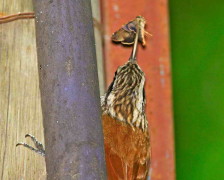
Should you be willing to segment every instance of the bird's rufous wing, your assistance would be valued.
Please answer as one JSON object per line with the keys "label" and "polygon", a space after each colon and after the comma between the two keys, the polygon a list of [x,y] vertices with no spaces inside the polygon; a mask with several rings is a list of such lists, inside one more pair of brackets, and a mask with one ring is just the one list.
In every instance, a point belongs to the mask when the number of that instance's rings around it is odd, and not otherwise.
{"label": "bird's rufous wing", "polygon": [[107,170],[108,180],[146,180],[149,168],[150,153],[149,144],[149,138],[148,133],[144,133],[140,130],[134,130],[128,125],[122,122],[115,120],[107,115],[103,115],[102,120],[103,118],[104,142],[105,151]]}

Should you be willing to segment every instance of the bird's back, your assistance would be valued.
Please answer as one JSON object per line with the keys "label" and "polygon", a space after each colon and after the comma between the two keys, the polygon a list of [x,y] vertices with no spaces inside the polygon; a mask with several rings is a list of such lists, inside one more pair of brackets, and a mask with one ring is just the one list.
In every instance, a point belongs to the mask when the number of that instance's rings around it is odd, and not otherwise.
{"label": "bird's back", "polygon": [[149,168],[150,156],[150,150],[149,135],[147,130],[143,131],[139,128],[134,129],[126,123],[116,120],[108,115],[102,115],[103,122],[104,140],[106,161],[107,167],[108,180],[146,180]]}

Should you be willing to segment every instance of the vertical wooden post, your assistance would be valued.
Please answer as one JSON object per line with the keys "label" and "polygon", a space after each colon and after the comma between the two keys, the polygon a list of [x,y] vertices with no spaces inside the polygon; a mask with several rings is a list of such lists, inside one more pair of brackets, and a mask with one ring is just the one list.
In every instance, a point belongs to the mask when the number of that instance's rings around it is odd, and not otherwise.
{"label": "vertical wooden post", "polygon": [[152,156],[151,177],[152,180],[175,180],[174,150],[173,127],[172,105],[171,94],[172,94],[171,85],[170,57],[169,48],[169,32],[168,9],[168,0],[140,0],[132,1],[110,0],[104,1],[102,0],[103,8],[103,19],[105,26],[105,51],[107,82],[108,85],[112,81],[116,68],[128,60],[132,48],[125,48],[119,45],[111,43],[110,35],[125,23],[133,19],[138,15],[144,16],[147,21],[147,30],[154,35],[151,37],[147,38],[147,44],[146,48],[139,48],[138,61],[146,76],[146,89],[147,107],[146,111],[151,131]]}
{"label": "vertical wooden post", "polygon": [[103,138],[101,122],[101,113],[97,72],[96,58],[94,41],[93,24],[91,8],[91,4],[89,0],[81,0],[75,1],[73,0],[59,1],[34,0],[36,19],[37,47],[39,69],[40,81],[41,98],[43,114],[46,150],[46,157],[47,179],[106,179],[106,174],[104,157]]}
{"label": "vertical wooden post", "polygon": [[94,31],[96,47],[97,67],[98,69],[99,87],[100,89],[100,95],[104,95],[105,91],[105,78],[104,73],[103,48],[103,40],[102,33],[103,35],[102,28],[101,15],[100,4],[100,0],[91,0],[92,8],[92,13],[94,24]]}
{"label": "vertical wooden post", "polygon": [[[3,24],[0,24],[0,180],[18,179],[33,179],[44,180],[46,175],[45,168],[45,162],[44,158],[24,148],[20,147],[15,148],[18,142],[24,141],[32,145],[30,139],[25,139],[25,134],[30,133],[36,136],[40,141],[44,143],[43,136],[42,113],[41,111],[38,72],[37,65],[35,27],[34,19],[26,19],[22,20],[18,20]],[[20,12],[32,12],[33,8],[32,1],[28,0],[8,0],[0,2],[0,16],[4,16],[14,14]]]}

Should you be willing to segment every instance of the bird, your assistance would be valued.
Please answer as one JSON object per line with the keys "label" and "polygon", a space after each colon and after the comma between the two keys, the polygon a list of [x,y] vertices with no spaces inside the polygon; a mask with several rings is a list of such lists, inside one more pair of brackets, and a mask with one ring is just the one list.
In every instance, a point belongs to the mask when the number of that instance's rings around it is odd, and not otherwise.
{"label": "bird", "polygon": [[[127,62],[116,70],[113,80],[105,94],[101,97],[102,119],[104,142],[105,156],[108,180],[146,180],[148,176],[149,172],[151,157],[150,139],[148,123],[145,112],[146,102],[144,86],[145,86],[145,77],[144,73],[138,64],[136,56],[137,52],[138,42],[139,40],[143,45],[145,44],[144,33],[145,19],[141,16],[137,16],[134,20],[128,23],[112,35],[112,39],[123,44],[127,42],[131,45],[133,44],[132,54]],[[26,137],[30,137],[35,145],[36,149],[25,143],[18,143],[17,146],[22,145],[45,157],[45,152],[43,146],[34,136],[27,134]],[[126,27],[132,27],[130,29]]]}
{"label": "bird", "polygon": [[[132,45],[134,43],[131,55],[128,61],[122,66],[118,67],[113,80],[106,93],[101,99],[102,115],[104,139],[105,156],[108,176],[108,180],[146,180],[149,171],[151,154],[150,149],[150,140],[148,122],[146,118],[145,109],[146,103],[144,86],[145,82],[145,77],[144,73],[139,66],[137,62],[136,56],[138,41],[144,44],[144,40],[141,36],[144,28],[145,22],[144,18],[138,15],[135,20],[122,27],[131,26],[133,31],[130,31],[130,38],[125,31],[125,36],[120,39],[125,43],[127,38]],[[121,32],[116,32],[122,35],[124,28],[123,28]],[[130,41],[134,34],[134,42]]]}

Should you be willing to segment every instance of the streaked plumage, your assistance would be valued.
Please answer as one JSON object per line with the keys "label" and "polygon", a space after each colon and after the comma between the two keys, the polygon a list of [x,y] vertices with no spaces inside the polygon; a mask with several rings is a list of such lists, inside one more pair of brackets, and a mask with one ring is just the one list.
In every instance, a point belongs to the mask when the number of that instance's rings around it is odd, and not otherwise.
{"label": "streaked plumage", "polygon": [[148,127],[148,123],[145,114],[145,98],[144,87],[145,79],[143,71],[141,70],[136,61],[129,61],[123,66],[119,67],[115,74],[114,79],[105,95],[101,99],[103,113],[102,118],[103,122],[104,138],[105,149],[108,179],[111,180],[118,180],[120,179],[125,180],[146,179],[149,170],[150,158],[150,149]]}
{"label": "streaked plumage", "polygon": [[[143,17],[137,15],[136,19],[123,26],[121,29],[114,33],[112,39],[115,39],[119,42],[123,43],[131,40],[134,43],[133,50],[128,62],[118,68],[115,74],[114,78],[105,95],[101,99],[103,127],[105,152],[108,177],[108,180],[146,180],[149,171],[150,163],[150,141],[148,127],[148,122],[145,113],[145,106],[146,104],[144,88],[145,82],[145,77],[143,72],[137,63],[136,58],[137,45],[139,40],[144,46],[144,31],[145,21]],[[131,37],[134,33],[134,38]]]}
{"label": "streaked plumage", "polygon": [[145,115],[145,98],[144,87],[145,79],[143,71],[141,70],[136,61],[128,61],[124,66],[120,66],[116,71],[114,79],[109,88],[105,96],[101,100],[102,104],[103,114],[107,114],[116,119],[127,123],[131,126],[140,128],[144,130],[147,128],[147,121]]}

